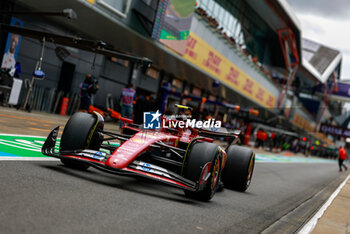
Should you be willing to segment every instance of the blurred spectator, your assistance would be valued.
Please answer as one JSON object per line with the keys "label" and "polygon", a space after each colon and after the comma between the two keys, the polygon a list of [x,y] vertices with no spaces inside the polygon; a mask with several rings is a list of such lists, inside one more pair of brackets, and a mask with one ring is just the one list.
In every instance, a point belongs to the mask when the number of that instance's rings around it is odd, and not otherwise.
{"label": "blurred spectator", "polygon": [[248,126],[247,126],[246,122],[242,121],[241,120],[239,130],[241,131],[239,136],[240,142],[240,144],[244,144],[245,137],[246,131]]}
{"label": "blurred spectator", "polygon": [[14,77],[16,78],[20,78],[21,70],[21,66],[20,62],[16,62],[15,66],[15,70]]}
{"label": "blurred spectator", "polygon": [[298,153],[299,151],[299,139],[295,138],[292,143],[292,149],[294,153]]}
{"label": "blurred spectator", "polygon": [[141,124],[143,121],[143,117],[144,107],[146,102],[146,98],[145,95],[141,94],[140,95],[136,97],[136,103],[134,107],[134,123],[139,124]]}
{"label": "blurred spectator", "polygon": [[228,129],[232,129],[233,127],[231,123],[231,119],[228,119],[225,123],[224,121],[223,127]]}
{"label": "blurred spectator", "polygon": [[255,147],[259,148],[259,147],[263,145],[262,137],[263,131],[262,129],[259,129],[256,134],[256,138]]}
{"label": "blurred spectator", "polygon": [[283,135],[282,136],[281,140],[280,149],[281,151],[286,150],[288,150],[290,147],[291,146],[290,143],[291,140],[289,136]]}
{"label": "blurred spectator", "polygon": [[248,123],[247,126],[246,131],[245,129],[243,144],[248,145],[249,145],[250,139],[252,132],[252,124]]}
{"label": "blurred spectator", "polygon": [[304,151],[305,156],[309,156],[311,144],[309,140],[308,142],[307,140],[305,148],[305,153]]}
{"label": "blurred spectator", "polygon": [[276,143],[276,136],[275,132],[272,132],[270,138],[269,145],[270,151],[273,151],[274,147],[275,149]]}
{"label": "blurred spectator", "polygon": [[133,111],[133,104],[136,97],[136,92],[133,88],[133,84],[129,84],[126,89],[124,87],[121,98],[122,103],[121,108],[121,113],[122,117],[125,117],[130,119]]}
{"label": "blurred spectator", "polygon": [[264,148],[267,141],[268,135],[269,134],[265,131],[263,131],[262,134],[261,138],[262,136],[262,147]]}
{"label": "blurred spectator", "polygon": [[147,95],[143,93],[136,97],[136,102],[134,106],[134,123],[141,124],[143,121],[143,113],[146,112],[154,112],[158,110],[158,105],[157,101],[154,96],[155,95]]}
{"label": "blurred spectator", "polygon": [[344,161],[347,157],[347,154],[345,149],[341,146],[339,148],[338,155],[339,171],[340,172],[342,172],[342,168],[343,166],[346,171],[348,169],[346,165],[345,166]]}
{"label": "blurred spectator", "polygon": [[206,117],[205,115],[205,120],[209,120],[213,119],[213,115],[209,112],[208,111]]}
{"label": "blurred spectator", "polygon": [[79,111],[84,112],[88,112],[90,106],[92,102],[93,96],[98,90],[99,88],[96,80],[94,80],[91,74],[86,74],[85,80],[80,84],[80,106]]}

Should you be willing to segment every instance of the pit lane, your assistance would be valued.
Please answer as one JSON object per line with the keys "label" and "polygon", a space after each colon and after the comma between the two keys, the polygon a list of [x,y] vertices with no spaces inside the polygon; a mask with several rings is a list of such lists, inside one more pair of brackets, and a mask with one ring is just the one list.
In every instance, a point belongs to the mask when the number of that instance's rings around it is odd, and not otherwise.
{"label": "pit lane", "polygon": [[[92,168],[85,172],[75,170],[65,167],[58,161],[0,161],[0,182],[1,186],[0,195],[0,229],[4,233],[71,233],[75,232],[94,233],[231,233],[249,233],[285,231],[290,232],[296,231],[326,201],[329,196],[345,177],[345,173],[338,173],[336,161],[291,161],[279,156],[267,156],[268,160],[257,161],[251,186],[245,194],[225,189],[223,192],[217,193],[211,202],[201,202],[186,198],[181,190],[168,187],[140,179],[109,175]],[[14,118],[8,118],[9,125],[15,125],[16,128],[7,127],[5,132],[10,133],[26,132],[26,127],[30,126],[23,121],[19,122]],[[45,135],[43,131],[37,131],[32,130],[31,135]],[[53,121],[52,125],[58,124],[47,115],[44,121]],[[32,121],[37,118],[35,113],[30,115]],[[283,159],[277,163],[273,161],[276,157]],[[62,119],[63,125],[66,119]]]}

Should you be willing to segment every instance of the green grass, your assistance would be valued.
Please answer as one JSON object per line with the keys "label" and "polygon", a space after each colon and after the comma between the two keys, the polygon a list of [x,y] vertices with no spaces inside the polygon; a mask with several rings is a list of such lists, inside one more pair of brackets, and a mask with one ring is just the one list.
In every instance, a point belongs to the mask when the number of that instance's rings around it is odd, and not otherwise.
{"label": "green grass", "polygon": [[176,10],[180,15],[182,17],[186,17],[193,13],[194,12],[195,4],[195,0],[173,0],[171,1],[173,5]]}

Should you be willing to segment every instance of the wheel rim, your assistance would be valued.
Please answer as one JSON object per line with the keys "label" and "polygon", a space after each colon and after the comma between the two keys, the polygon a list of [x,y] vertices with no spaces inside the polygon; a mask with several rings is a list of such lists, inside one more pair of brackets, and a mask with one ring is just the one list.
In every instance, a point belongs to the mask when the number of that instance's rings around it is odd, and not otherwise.
{"label": "wheel rim", "polygon": [[251,180],[253,172],[255,162],[254,161],[254,154],[251,158],[248,169],[248,174],[247,179],[246,188],[248,188],[251,182]]}
{"label": "wheel rim", "polygon": [[213,168],[212,173],[213,173],[212,178],[211,189],[214,189],[217,183],[219,178],[220,166],[220,162],[219,158],[216,158]]}

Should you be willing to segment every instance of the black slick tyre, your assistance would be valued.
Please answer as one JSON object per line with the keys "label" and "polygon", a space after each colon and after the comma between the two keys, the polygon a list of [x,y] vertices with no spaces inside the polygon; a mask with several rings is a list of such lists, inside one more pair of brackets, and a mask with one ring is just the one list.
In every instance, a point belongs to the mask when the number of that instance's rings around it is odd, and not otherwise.
{"label": "black slick tyre", "polygon": [[255,161],[255,155],[253,151],[249,149],[235,145],[231,145],[228,149],[226,153],[227,153],[227,159],[226,164],[222,172],[221,179],[225,186],[225,187],[239,191],[243,192],[247,190],[251,182],[252,177],[254,169]]}
{"label": "black slick tyre", "polygon": [[[99,130],[103,130],[103,121],[98,121],[97,116],[90,114],[81,112],[77,112],[70,118],[65,126],[61,139],[60,148],[61,155],[62,153],[71,151],[89,149],[95,150],[99,150],[102,143],[103,137],[99,131]],[[61,159],[61,162],[67,166],[79,169],[86,169],[90,166],[68,158],[64,159]]]}
{"label": "black slick tyre", "polygon": [[219,146],[215,144],[206,142],[198,142],[193,144],[188,155],[187,154],[186,164],[184,168],[184,177],[195,182],[199,182],[201,178],[203,167],[208,163],[212,163],[210,170],[210,176],[207,181],[202,190],[195,192],[185,190],[185,196],[189,197],[204,201],[210,200],[214,195],[219,185],[219,180],[221,172],[222,158]]}

